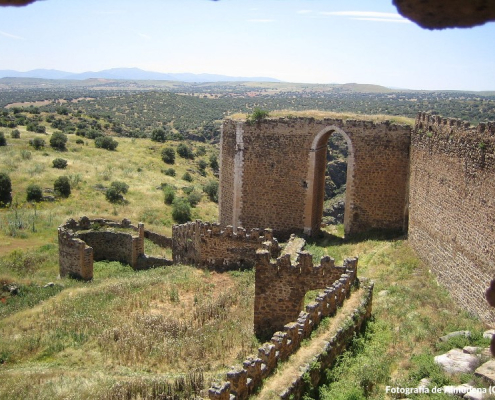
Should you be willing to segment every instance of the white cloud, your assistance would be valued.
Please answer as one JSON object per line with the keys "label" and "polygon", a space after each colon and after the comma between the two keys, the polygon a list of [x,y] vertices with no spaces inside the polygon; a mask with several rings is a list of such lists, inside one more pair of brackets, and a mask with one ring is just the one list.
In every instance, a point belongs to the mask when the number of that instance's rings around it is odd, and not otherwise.
{"label": "white cloud", "polygon": [[246,21],[256,23],[270,23],[276,21],[272,19],[249,19]]}
{"label": "white cloud", "polygon": [[312,12],[312,10],[309,10],[306,9],[302,10],[298,10],[297,13],[300,14],[308,14]]}
{"label": "white cloud", "polygon": [[320,12],[321,15],[330,16],[336,16],[349,17],[350,19],[357,20],[384,22],[410,23],[410,21],[404,18],[400,14],[394,13],[381,12],[367,11],[337,11],[333,12]]}
{"label": "white cloud", "polygon": [[0,31],[0,35],[10,38],[18,40],[26,40],[25,38],[15,35],[11,34],[6,32]]}

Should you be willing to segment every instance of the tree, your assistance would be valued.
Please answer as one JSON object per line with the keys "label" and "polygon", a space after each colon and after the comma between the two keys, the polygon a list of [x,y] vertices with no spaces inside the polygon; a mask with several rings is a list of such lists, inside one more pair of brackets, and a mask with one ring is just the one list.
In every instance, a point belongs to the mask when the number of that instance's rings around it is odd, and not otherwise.
{"label": "tree", "polygon": [[38,150],[44,147],[45,145],[45,140],[37,137],[29,141],[29,145],[30,145],[33,147],[37,150]]}
{"label": "tree", "polygon": [[170,132],[167,126],[167,130],[163,128],[158,128],[153,130],[151,134],[151,140],[154,141],[159,142],[163,142],[167,141],[170,137]]}
{"label": "tree", "polygon": [[105,194],[105,198],[111,203],[123,203],[124,201],[124,194],[126,194],[129,189],[129,185],[125,182],[115,181],[116,182],[112,182],[110,186],[107,190]]}
{"label": "tree", "polygon": [[194,153],[191,147],[188,146],[183,143],[180,143],[177,148],[177,153],[178,153],[180,157],[187,159],[194,159]]}
{"label": "tree", "polygon": [[203,190],[208,196],[210,200],[214,202],[218,202],[218,189],[219,185],[217,180],[213,180],[209,182],[204,186]]}
{"label": "tree", "polygon": [[164,195],[164,200],[165,204],[172,204],[175,198],[175,191],[171,186],[167,186],[163,189]]}
{"label": "tree", "polygon": [[175,162],[175,150],[172,148],[164,148],[161,153],[161,157],[163,161],[164,162],[168,164],[174,164]]}
{"label": "tree", "polygon": [[54,149],[59,150],[61,151],[66,150],[67,137],[64,133],[60,132],[56,132],[54,133],[53,133],[50,139],[50,146]]}
{"label": "tree", "polygon": [[4,172],[0,172],[0,206],[5,206],[11,203],[12,199],[11,193],[12,189],[10,177],[5,173]]}
{"label": "tree", "polygon": [[118,145],[118,142],[112,138],[108,136],[103,136],[105,137],[97,137],[95,140],[95,145],[97,148],[101,148],[106,149],[112,151],[116,149]]}
{"label": "tree", "polygon": [[7,144],[7,142],[3,132],[0,132],[0,146],[6,146]]}
{"label": "tree", "polygon": [[174,200],[172,204],[172,218],[178,223],[183,223],[187,222],[191,220],[191,208],[189,203],[186,199],[178,197]]}
{"label": "tree", "polygon": [[52,161],[53,167],[54,168],[60,169],[64,169],[66,168],[68,164],[67,160],[59,158],[57,158]]}
{"label": "tree", "polygon": [[26,200],[32,202],[40,202],[43,200],[43,196],[41,187],[35,184],[31,184],[27,187],[26,194],[27,192]]}
{"label": "tree", "polygon": [[182,175],[182,179],[188,182],[192,182],[193,180],[193,179],[190,173],[189,172],[185,172],[183,176]]}
{"label": "tree", "polygon": [[11,131],[11,138],[18,139],[20,138],[20,131],[17,129],[15,129]]}
{"label": "tree", "polygon": [[61,197],[65,197],[66,198],[70,196],[71,192],[71,188],[69,179],[65,176],[60,176],[55,180],[54,185],[54,190],[57,195]]}
{"label": "tree", "polygon": [[191,207],[196,207],[197,204],[201,201],[202,195],[201,193],[196,190],[194,190],[188,195],[187,199]]}
{"label": "tree", "polygon": [[123,195],[127,193],[129,188],[129,187],[126,183],[119,181],[115,181],[111,183],[111,185],[107,190],[105,196],[107,200],[111,203],[119,203],[124,202],[124,197]]}
{"label": "tree", "polygon": [[219,165],[216,154],[215,156],[213,153],[209,158],[210,163],[210,167],[211,167],[213,171],[217,172],[219,169]]}

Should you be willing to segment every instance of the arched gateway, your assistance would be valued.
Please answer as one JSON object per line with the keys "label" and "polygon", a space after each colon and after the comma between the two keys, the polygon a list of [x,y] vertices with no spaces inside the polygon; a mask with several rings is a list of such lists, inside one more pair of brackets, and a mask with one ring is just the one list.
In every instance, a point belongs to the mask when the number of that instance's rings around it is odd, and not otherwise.
{"label": "arched gateway", "polygon": [[349,149],[344,226],[346,235],[376,229],[401,231],[406,227],[410,141],[411,127],[388,123],[377,123],[351,120],[300,118],[267,119],[250,125],[245,122],[224,120],[221,139],[220,224],[246,228],[271,227],[278,237],[285,237],[292,233],[304,233],[314,235],[319,231],[322,217],[327,146],[328,138],[335,132],[341,134],[346,140]]}

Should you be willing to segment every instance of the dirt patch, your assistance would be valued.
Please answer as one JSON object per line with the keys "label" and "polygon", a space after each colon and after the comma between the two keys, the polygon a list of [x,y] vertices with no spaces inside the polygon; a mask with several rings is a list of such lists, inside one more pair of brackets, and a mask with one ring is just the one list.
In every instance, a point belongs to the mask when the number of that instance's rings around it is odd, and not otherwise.
{"label": "dirt patch", "polygon": [[301,369],[309,363],[317,355],[323,351],[330,338],[334,335],[341,324],[360,304],[364,291],[361,289],[352,294],[351,298],[345,301],[343,307],[339,310],[337,315],[331,319],[329,326],[312,339],[307,346],[303,346],[295,353],[283,364],[279,367],[274,375],[266,379],[262,388],[256,399],[263,399],[267,400],[280,398],[279,393],[283,392],[300,374]]}
{"label": "dirt patch", "polygon": [[47,243],[39,239],[28,239],[10,238],[6,238],[0,241],[0,256],[6,255],[10,253],[15,250],[26,250],[30,249],[37,248]]}

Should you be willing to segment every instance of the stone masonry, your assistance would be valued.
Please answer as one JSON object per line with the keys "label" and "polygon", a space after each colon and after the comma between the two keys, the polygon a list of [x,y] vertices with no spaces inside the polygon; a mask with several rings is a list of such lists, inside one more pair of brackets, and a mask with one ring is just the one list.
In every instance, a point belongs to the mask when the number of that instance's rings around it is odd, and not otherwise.
{"label": "stone masonry", "polygon": [[[60,277],[67,276],[90,281],[93,277],[93,261],[107,260],[120,262],[128,264],[135,269],[147,269],[154,266],[172,265],[172,261],[161,258],[149,257],[144,254],[144,224],[132,225],[130,221],[125,218],[121,223],[103,219],[90,219],[83,216],[78,222],[71,218],[58,228]],[[129,232],[116,231],[114,229],[127,230]]]}
{"label": "stone masonry", "polygon": [[[291,262],[291,254],[283,254],[275,261],[270,261],[270,254],[265,250],[258,250],[257,255],[255,269],[254,329],[257,336],[262,338],[272,335],[274,331],[281,330],[289,321],[295,321],[303,308],[304,299],[306,294],[309,290],[323,289],[333,284],[342,285],[343,291],[350,293],[350,287],[357,277],[357,258],[349,258],[344,261],[344,267],[335,266],[334,260],[328,256],[322,257],[319,265],[314,265],[311,254],[305,251],[298,252],[295,262]],[[328,305],[333,311],[325,315],[331,315],[335,310],[335,303],[330,295]]]}
{"label": "stone masonry", "polygon": [[256,227],[248,231],[242,228],[238,228],[234,231],[231,225],[223,228],[217,223],[207,223],[198,221],[173,226],[172,243],[173,257],[174,263],[192,264],[213,269],[217,271],[250,268],[254,266],[256,255],[256,250],[262,248],[267,249],[273,257],[277,257],[280,251],[278,243],[270,229],[261,230]]}
{"label": "stone masonry", "polygon": [[221,225],[241,226],[247,229],[262,226],[272,228],[276,237],[284,239],[293,233],[315,234],[319,232],[323,209],[327,141],[331,134],[338,132],[346,139],[349,151],[348,161],[345,220],[345,233],[349,234],[376,229],[402,231],[406,228],[407,188],[411,128],[386,122],[376,124],[368,121],[302,118],[280,118],[249,124],[241,121],[225,120],[222,128],[219,215]]}
{"label": "stone masonry", "polygon": [[419,254],[429,265],[438,278],[439,282],[449,290],[453,298],[464,308],[478,315],[487,323],[493,325],[495,320],[495,313],[488,306],[484,297],[484,293],[495,273],[495,123],[483,124],[473,127],[462,121],[422,113],[417,116],[415,130],[412,135],[411,158],[409,226],[409,241]]}

